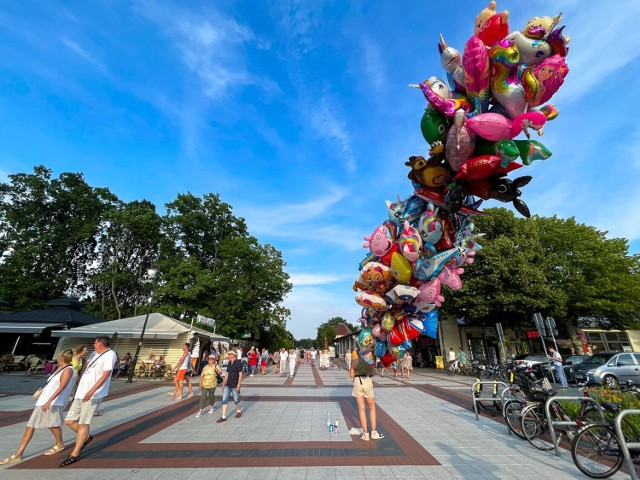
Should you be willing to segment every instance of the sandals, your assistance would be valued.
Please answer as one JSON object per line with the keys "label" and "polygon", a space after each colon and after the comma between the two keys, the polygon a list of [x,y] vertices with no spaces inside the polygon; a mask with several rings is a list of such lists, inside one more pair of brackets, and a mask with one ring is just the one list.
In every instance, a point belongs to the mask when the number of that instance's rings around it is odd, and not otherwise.
{"label": "sandals", "polygon": [[19,457],[14,454],[9,457],[5,458],[4,460],[0,461],[0,465],[4,465],[18,461],[22,460],[22,457]]}
{"label": "sandals", "polygon": [[59,467],[65,467],[74,463],[75,463],[80,460],[80,456],[75,456],[69,455],[69,457],[59,464]]}
{"label": "sandals", "polygon": [[103,414],[99,412],[95,412],[93,416],[95,417],[99,417],[103,415]]}
{"label": "sandals", "polygon": [[64,450],[65,446],[63,444],[62,446],[58,445],[54,445],[54,446],[45,452],[44,455],[47,456],[53,455],[63,450]]}

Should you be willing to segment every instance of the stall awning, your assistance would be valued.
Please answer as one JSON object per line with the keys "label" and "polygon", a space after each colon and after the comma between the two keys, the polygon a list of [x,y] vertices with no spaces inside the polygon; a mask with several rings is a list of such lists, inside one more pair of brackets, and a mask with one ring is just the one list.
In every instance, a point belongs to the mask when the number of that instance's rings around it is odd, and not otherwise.
{"label": "stall awning", "polygon": [[40,333],[44,330],[48,328],[54,328],[52,327],[62,328],[66,325],[62,324],[42,323],[36,323],[4,322],[0,322],[0,333],[20,333],[33,334]]}
{"label": "stall awning", "polygon": [[182,334],[189,332],[205,335],[215,341],[229,342],[228,338],[198,329],[185,324],[170,317],[156,312],[149,315],[148,319],[143,315],[78,327],[66,330],[53,331],[51,336],[58,337],[87,338],[95,338],[99,336],[106,336],[113,337],[117,332],[118,338],[139,338],[146,319],[147,323],[144,334],[144,339],[175,340]]}

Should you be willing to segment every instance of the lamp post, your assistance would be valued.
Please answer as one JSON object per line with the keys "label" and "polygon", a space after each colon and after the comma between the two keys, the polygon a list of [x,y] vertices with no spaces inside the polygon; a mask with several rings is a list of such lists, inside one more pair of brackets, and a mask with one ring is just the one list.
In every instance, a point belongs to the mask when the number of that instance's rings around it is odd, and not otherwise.
{"label": "lamp post", "polygon": [[157,282],[157,275],[158,271],[155,269],[148,269],[147,271],[148,277],[154,280],[152,285],[151,294],[151,298],[150,296],[148,311],[145,318],[139,340],[129,374],[128,378],[127,383],[132,383],[132,381],[136,366],[139,354],[142,344],[144,335],[150,314]]}

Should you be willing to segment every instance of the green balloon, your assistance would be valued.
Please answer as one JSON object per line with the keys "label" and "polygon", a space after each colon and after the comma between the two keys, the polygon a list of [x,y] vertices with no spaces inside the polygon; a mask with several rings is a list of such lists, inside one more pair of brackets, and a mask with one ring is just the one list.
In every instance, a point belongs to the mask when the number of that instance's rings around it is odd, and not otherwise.
{"label": "green balloon", "polygon": [[421,120],[421,130],[423,136],[429,145],[436,141],[440,141],[444,142],[448,126],[446,118],[439,112],[432,108],[426,108]]}

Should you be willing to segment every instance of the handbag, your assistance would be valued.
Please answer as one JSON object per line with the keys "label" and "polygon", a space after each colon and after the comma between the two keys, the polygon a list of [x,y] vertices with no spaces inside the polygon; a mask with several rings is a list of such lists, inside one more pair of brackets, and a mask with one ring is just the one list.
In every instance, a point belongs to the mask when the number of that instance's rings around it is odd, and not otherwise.
{"label": "handbag", "polygon": [[33,395],[32,396],[34,400],[38,400],[41,395],[44,388],[44,386],[39,388],[33,393]]}

